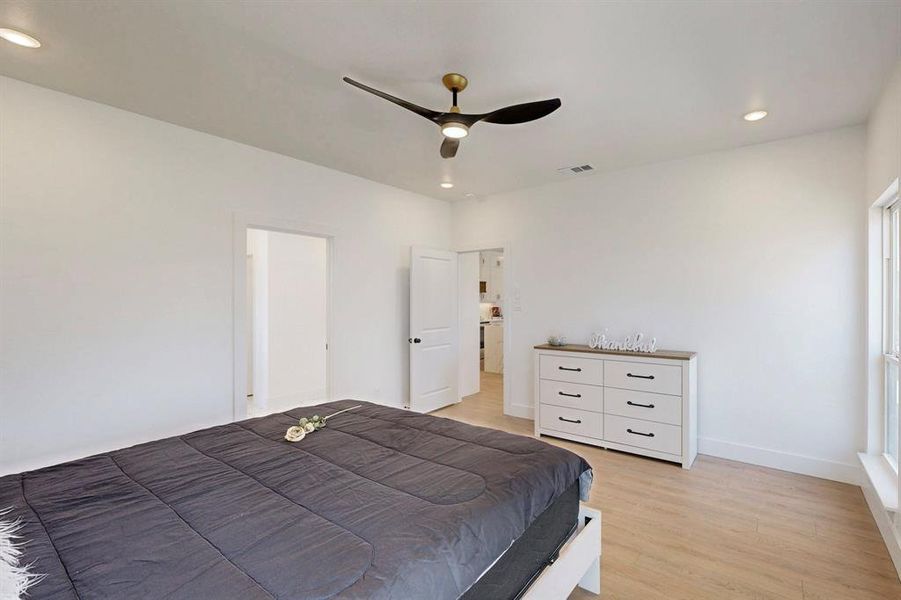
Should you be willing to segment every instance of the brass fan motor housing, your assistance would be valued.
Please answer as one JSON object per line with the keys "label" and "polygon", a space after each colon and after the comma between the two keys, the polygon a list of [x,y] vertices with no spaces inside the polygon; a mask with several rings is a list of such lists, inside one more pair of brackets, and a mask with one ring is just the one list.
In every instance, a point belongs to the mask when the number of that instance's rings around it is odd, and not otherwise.
{"label": "brass fan motor housing", "polygon": [[457,73],[448,73],[443,76],[442,81],[443,85],[450,91],[455,92],[462,92],[467,87],[468,81],[466,77]]}

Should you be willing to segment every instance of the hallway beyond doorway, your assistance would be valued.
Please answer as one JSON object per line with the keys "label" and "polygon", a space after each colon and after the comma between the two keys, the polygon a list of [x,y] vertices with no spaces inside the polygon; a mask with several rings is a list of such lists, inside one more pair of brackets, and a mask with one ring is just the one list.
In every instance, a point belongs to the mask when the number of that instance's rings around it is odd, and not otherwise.
{"label": "hallway beyond doorway", "polygon": [[[496,421],[504,416],[503,403],[504,374],[480,371],[480,392],[463,398],[461,403],[455,406],[461,406],[465,403],[467,415],[471,417],[475,416],[479,417],[472,423],[485,426],[496,426],[489,423]],[[443,410],[453,410],[452,406]]]}

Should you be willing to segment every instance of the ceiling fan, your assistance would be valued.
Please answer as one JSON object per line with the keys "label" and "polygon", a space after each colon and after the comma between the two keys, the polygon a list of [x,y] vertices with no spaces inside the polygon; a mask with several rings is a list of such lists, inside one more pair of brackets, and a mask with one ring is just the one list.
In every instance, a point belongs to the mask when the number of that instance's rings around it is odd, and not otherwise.
{"label": "ceiling fan", "polygon": [[465,76],[455,73],[448,73],[442,79],[442,83],[453,95],[452,106],[448,112],[430,110],[370,87],[346,77],[342,81],[390,101],[439,125],[445,138],[440,146],[440,153],[443,158],[453,158],[456,154],[460,143],[460,139],[468,135],[470,127],[481,121],[497,124],[519,124],[539,119],[551,113],[562,105],[559,98],[514,105],[483,114],[462,114],[457,104],[457,95],[467,87],[468,81]]}

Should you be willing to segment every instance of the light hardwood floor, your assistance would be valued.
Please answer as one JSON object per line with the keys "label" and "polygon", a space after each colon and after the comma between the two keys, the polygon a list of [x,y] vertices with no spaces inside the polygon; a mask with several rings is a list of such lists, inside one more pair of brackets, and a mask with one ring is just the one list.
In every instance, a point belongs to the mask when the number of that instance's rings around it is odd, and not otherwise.
{"label": "light hardwood floor", "polygon": [[[587,459],[594,469],[594,484],[588,504],[603,512],[602,597],[607,600],[704,599],[901,600],[901,584],[858,487],[700,455],[690,472],[671,464],[545,437],[545,441],[570,449]],[[533,421],[502,415],[502,376],[483,372],[481,392],[456,405],[437,411],[436,415],[524,435],[533,435]],[[599,597],[577,589],[569,599],[586,599]]]}

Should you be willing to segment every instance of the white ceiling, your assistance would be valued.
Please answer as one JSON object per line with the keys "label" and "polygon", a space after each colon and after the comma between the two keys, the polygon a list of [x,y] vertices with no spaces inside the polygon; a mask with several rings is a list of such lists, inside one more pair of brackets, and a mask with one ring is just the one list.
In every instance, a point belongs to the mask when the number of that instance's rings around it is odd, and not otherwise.
{"label": "white ceiling", "polygon": [[[45,43],[38,51],[0,44],[0,73],[20,79],[439,198],[458,199],[468,192],[482,195],[559,181],[558,167],[588,163],[603,171],[863,122],[900,52],[901,2],[781,2],[515,3],[261,2],[170,0],[116,2],[85,0],[78,2],[1,0],[0,27],[22,28]],[[446,111],[450,99],[439,78],[450,70],[468,75],[471,84],[459,100],[464,112],[482,112],[515,103],[560,96],[563,107],[543,120],[515,126],[477,124],[453,160],[439,158],[440,131],[425,119],[341,82],[345,75],[427,107]],[[770,111],[770,117],[752,125],[741,120],[742,112],[763,107]],[[445,177],[457,185],[452,191],[437,188]]]}

